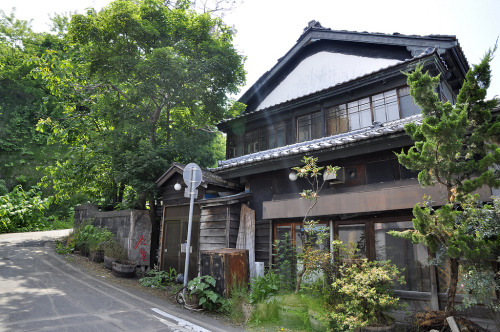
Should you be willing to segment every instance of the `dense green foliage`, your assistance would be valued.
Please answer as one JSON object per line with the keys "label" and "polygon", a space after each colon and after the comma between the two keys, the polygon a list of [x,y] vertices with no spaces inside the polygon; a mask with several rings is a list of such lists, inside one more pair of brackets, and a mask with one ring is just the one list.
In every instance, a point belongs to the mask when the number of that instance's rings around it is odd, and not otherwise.
{"label": "dense green foliage", "polygon": [[[63,34],[67,18],[60,16],[53,17],[53,33],[36,33],[32,31],[28,22],[16,19],[14,11],[8,15],[0,10],[0,195],[4,195],[11,191],[11,197],[19,196],[18,186],[22,185],[27,192],[36,192],[39,200],[53,202],[39,218],[31,218],[27,215],[23,217],[25,225],[18,227],[14,224],[10,224],[8,232],[48,229],[65,228],[70,227],[72,222],[71,211],[72,202],[57,202],[55,205],[53,199],[47,199],[53,196],[52,188],[43,186],[38,187],[37,184],[44,175],[37,167],[54,165],[59,156],[65,154],[65,149],[59,144],[48,146],[47,141],[48,135],[36,130],[37,121],[42,118],[57,116],[61,110],[58,106],[58,98],[50,94],[42,80],[33,78],[30,71],[36,67],[28,61],[33,56],[40,56],[47,50],[64,50]],[[26,211],[19,207],[18,211]]]}
{"label": "dense green foliage", "polygon": [[157,288],[161,289],[165,289],[167,285],[170,285],[176,283],[177,271],[171,267],[168,271],[164,270],[159,270],[155,268],[148,271],[144,277],[139,279],[140,284],[145,287]]}
{"label": "dense green foliage", "polygon": [[96,227],[92,225],[83,225],[75,231],[73,236],[74,242],[74,249],[78,251],[83,255],[87,255],[93,252],[102,251],[104,248],[105,243],[109,241],[114,237],[113,233],[106,228]]}
{"label": "dense green foliage", "polygon": [[413,123],[406,125],[405,129],[416,143],[407,152],[403,151],[397,155],[400,163],[409,169],[420,172],[418,178],[422,186],[441,184],[447,189],[447,202],[440,207],[435,207],[430,199],[422,206],[416,204],[413,210],[414,217],[414,230],[402,232],[392,232],[392,234],[426,245],[434,252],[439,251],[444,258],[448,258],[450,269],[450,285],[447,291],[446,315],[454,315],[454,300],[457,288],[459,266],[462,258],[471,259],[495,259],[499,249],[498,242],[499,232],[489,239],[474,230],[480,226],[479,218],[471,218],[464,210],[465,206],[475,199],[469,195],[475,190],[483,186],[500,187],[500,176],[494,165],[500,164],[500,148],[496,143],[500,136],[500,118],[492,118],[491,111],[497,104],[496,100],[485,100],[486,94],[491,78],[490,64],[494,50],[489,50],[479,65],[474,66],[468,73],[454,106],[448,102],[443,104],[434,90],[440,81],[440,77],[432,77],[420,67],[408,75],[408,83],[411,89],[411,94],[422,110],[422,123],[418,125]]}
{"label": "dense green foliage", "polygon": [[351,262],[347,261],[343,263],[338,267],[339,275],[332,284],[332,291],[336,298],[333,304],[330,313],[331,319],[336,331],[350,331],[357,328],[369,325],[389,325],[392,319],[385,315],[387,311],[400,308],[399,299],[393,295],[394,282],[404,283],[404,278],[396,266],[387,261],[369,261],[365,258]]}
{"label": "dense green foliage", "polygon": [[26,191],[24,191],[21,186],[17,186],[9,193],[3,196],[0,196],[0,233],[4,233],[20,231],[35,231],[49,229],[50,227],[50,219],[45,217],[44,212],[50,205],[50,198],[41,198],[39,190],[33,189]]}
{"label": "dense green foliage", "polygon": [[225,139],[215,128],[215,123],[238,112],[242,107],[233,107],[227,96],[235,92],[244,81],[243,58],[232,47],[233,31],[216,18],[191,11],[189,1],[129,0],[116,0],[99,12],[89,9],[86,14],[67,17],[55,15],[52,33],[34,33],[26,21],[17,20],[14,14],[0,13],[0,196],[20,185],[27,189],[40,183],[42,197],[53,197],[51,206],[47,213],[62,221],[68,217],[70,207],[83,202],[92,202],[109,209],[145,208],[148,197],[154,215],[155,181],[172,162],[195,162],[202,166],[213,166],[224,157]]}
{"label": "dense green foliage", "polygon": [[50,116],[56,112],[54,100],[45,88],[42,80],[33,79],[29,73],[35,66],[27,64],[27,60],[35,54],[41,55],[47,49],[62,49],[61,41],[57,35],[32,32],[28,22],[16,19],[14,13],[7,15],[0,10],[0,154],[0,176],[5,182],[9,190],[20,184],[26,188],[37,184],[42,174],[36,171],[35,166],[54,162],[54,150],[46,146],[46,135],[36,131],[36,124],[40,118]]}
{"label": "dense green foliage", "polygon": [[227,94],[235,91],[244,79],[242,57],[236,53],[232,45],[232,32],[217,19],[212,18],[207,14],[200,15],[187,9],[184,2],[179,2],[177,6],[167,7],[159,0],[132,1],[116,0],[99,12],[90,10],[84,15],[73,15],[66,38],[68,46],[64,53],[52,51],[33,59],[38,67],[33,72],[35,78],[42,78],[53,95],[63,98],[64,112],[60,118],[48,117],[39,123],[39,129],[50,134],[53,141],[66,145],[69,151],[57,165],[46,169],[49,181],[53,184],[58,196],[63,197],[73,192],[82,192],[95,199],[102,199],[101,204],[116,207],[127,191],[144,207],[146,198],[153,199],[155,194],[155,181],[173,161],[184,162],[196,162],[202,166],[213,166],[218,158],[222,158],[223,142],[220,135],[214,132],[214,123],[232,114]]}

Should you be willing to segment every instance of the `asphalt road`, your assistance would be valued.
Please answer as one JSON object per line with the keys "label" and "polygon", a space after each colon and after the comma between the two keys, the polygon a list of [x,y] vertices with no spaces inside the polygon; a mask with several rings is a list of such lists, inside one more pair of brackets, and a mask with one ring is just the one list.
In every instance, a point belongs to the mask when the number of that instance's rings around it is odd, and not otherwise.
{"label": "asphalt road", "polygon": [[78,269],[62,260],[47,243],[67,234],[67,230],[45,232],[6,234],[0,234],[0,331],[148,331],[196,331],[203,332],[212,331],[231,332],[240,330],[222,324],[214,319],[190,312],[172,305],[160,299],[109,284]]}

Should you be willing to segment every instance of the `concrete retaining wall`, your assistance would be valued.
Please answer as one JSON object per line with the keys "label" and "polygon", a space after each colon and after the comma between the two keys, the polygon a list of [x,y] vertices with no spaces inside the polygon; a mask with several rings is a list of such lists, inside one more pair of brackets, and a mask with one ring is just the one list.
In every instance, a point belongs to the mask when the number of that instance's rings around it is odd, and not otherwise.
{"label": "concrete retaining wall", "polygon": [[75,207],[74,224],[75,229],[79,227],[82,223],[91,223],[95,226],[109,229],[124,246],[127,250],[129,260],[136,261],[138,265],[145,266],[149,266],[151,246],[151,224],[149,216],[149,211],[143,210],[129,210],[106,212],[100,212],[97,206],[89,204]]}

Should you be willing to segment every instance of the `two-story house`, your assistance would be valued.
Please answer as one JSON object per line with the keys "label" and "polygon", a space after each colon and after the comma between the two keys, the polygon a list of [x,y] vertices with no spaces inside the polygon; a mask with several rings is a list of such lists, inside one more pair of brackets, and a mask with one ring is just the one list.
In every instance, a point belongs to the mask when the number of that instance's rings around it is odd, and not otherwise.
{"label": "two-story house", "polygon": [[[305,180],[295,178],[291,167],[300,166],[303,155],[317,157],[321,165],[341,166],[336,178],[329,178],[311,215],[323,225],[330,227],[331,238],[337,237],[345,242],[355,242],[363,255],[371,259],[391,261],[405,270],[406,285],[399,286],[399,295],[423,307],[437,306],[438,292],[445,292],[446,270],[431,268],[426,262],[428,255],[426,247],[387,235],[388,231],[412,228],[412,207],[427,194],[439,204],[446,198],[445,189],[437,186],[422,189],[414,173],[399,165],[394,153],[413,145],[403,128],[406,123],[420,120],[420,111],[410,95],[405,74],[419,65],[434,75],[440,75],[441,81],[437,92],[444,101],[454,102],[469,66],[456,37],[439,35],[422,36],[343,31],[337,31],[322,27],[318,22],[312,20],[291,49],[238,100],[248,106],[241,116],[218,123],[218,128],[227,134],[226,158],[211,172],[226,189],[227,195],[199,201],[199,250],[234,246],[240,205],[244,203],[255,211],[255,260],[269,264],[272,260],[272,242],[287,236],[299,247],[303,234],[302,220],[309,202],[300,199],[299,192],[309,187]],[[174,209],[171,198],[164,198],[164,226],[168,221],[168,208]],[[173,182],[164,177],[159,180],[160,187]],[[492,195],[488,188],[480,193],[485,199]],[[215,235],[225,238],[213,246]],[[215,232],[215,221],[224,231]]]}

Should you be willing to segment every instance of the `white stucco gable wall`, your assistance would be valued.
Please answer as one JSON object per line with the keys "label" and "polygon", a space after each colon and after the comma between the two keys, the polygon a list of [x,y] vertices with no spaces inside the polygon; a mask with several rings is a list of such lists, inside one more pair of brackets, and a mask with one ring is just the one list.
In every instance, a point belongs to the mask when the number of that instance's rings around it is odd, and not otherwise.
{"label": "white stucco gable wall", "polygon": [[364,57],[358,56],[327,52],[319,52],[303,60],[261,103],[256,110],[262,109],[290,100],[300,97],[331,87],[335,85],[398,63],[402,61],[396,60]]}

